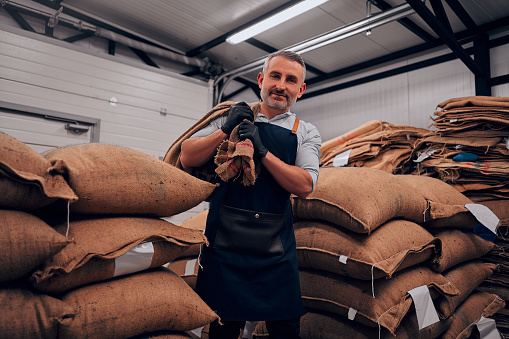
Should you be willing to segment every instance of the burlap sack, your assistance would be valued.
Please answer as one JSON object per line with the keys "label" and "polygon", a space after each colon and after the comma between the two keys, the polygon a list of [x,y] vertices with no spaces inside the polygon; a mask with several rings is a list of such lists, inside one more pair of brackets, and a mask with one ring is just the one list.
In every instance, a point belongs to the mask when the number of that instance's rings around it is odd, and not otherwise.
{"label": "burlap sack", "polygon": [[448,330],[442,334],[441,339],[465,339],[470,337],[477,321],[482,317],[488,318],[505,306],[505,302],[496,295],[483,292],[474,292],[459,306],[454,314],[447,319],[448,326]]}
{"label": "burlap sack", "polygon": [[[206,227],[206,221],[208,216],[209,210],[204,210],[196,215],[180,223],[179,226],[192,229],[201,231],[203,233]],[[201,251],[200,247],[203,245],[197,244],[195,245],[191,245],[186,251],[182,253],[179,257],[194,257],[199,255]]]}
{"label": "burlap sack", "polygon": [[408,175],[397,176],[404,184],[409,186],[413,194],[422,196],[424,200],[428,202],[421,224],[428,228],[448,227],[455,228],[464,228],[471,229],[479,223],[472,214],[463,205],[473,203],[470,199],[458,191],[448,184],[438,179],[424,176]]}
{"label": "burlap sack", "polygon": [[188,285],[174,273],[167,269],[161,267],[150,271],[129,275],[104,282],[83,286],[64,295],[61,299],[78,310],[74,320],[67,326],[62,326],[59,334],[63,338],[128,338],[143,333],[165,330],[185,331],[194,329],[210,323],[219,318]]}
{"label": "burlap sack", "polygon": [[243,186],[250,186],[254,184],[259,173],[260,169],[260,164],[258,160],[254,158],[254,148],[251,140],[247,139],[239,141],[238,124],[230,134],[229,139],[222,142],[214,159],[214,163],[218,165],[215,171],[223,181],[236,180],[242,180]]}
{"label": "burlap sack", "polygon": [[348,276],[353,278],[366,280],[377,279],[383,277],[390,277],[396,272],[425,261],[435,252],[435,244],[440,242],[420,225],[403,219],[396,219],[386,223],[376,229],[369,235],[354,233],[326,222],[316,221],[301,221],[294,223],[299,267],[312,268]]}
{"label": "burlap sack", "polygon": [[300,278],[302,295],[305,307],[331,312],[347,318],[351,308],[357,311],[353,320],[365,325],[375,327],[379,325],[387,329],[390,333],[394,333],[413,304],[413,300],[407,292],[417,287],[425,285],[429,288],[431,296],[434,300],[445,295],[449,296],[456,295],[460,292],[443,276],[424,267],[417,267],[399,272],[389,279],[374,280],[375,299],[372,294],[372,285],[370,281],[354,279],[322,271],[306,270],[300,269]]}
{"label": "burlap sack", "polygon": [[199,257],[187,257],[189,258],[184,258],[173,261],[163,266],[168,268],[174,272],[178,275],[195,291],[199,265]]}
{"label": "burlap sack", "polygon": [[449,230],[435,231],[431,233],[441,241],[440,250],[432,259],[429,263],[429,267],[436,272],[442,272],[449,268],[466,261],[479,258],[486,254],[494,247],[494,243],[481,238],[470,231],[455,230],[447,229]]}
{"label": "burlap sack", "polygon": [[357,233],[369,233],[382,224],[393,218],[402,217],[415,222],[421,222],[427,206],[424,199],[409,189],[408,185],[403,182],[396,176],[374,168],[331,167],[327,168],[320,168],[319,178],[313,192],[305,199],[292,195],[291,200],[293,213],[296,219],[314,219],[327,221],[345,228]]}
{"label": "burlap sack", "polygon": [[90,214],[146,214],[160,216],[171,216],[185,211],[197,205],[208,198],[215,188],[213,184],[200,180],[177,168],[140,151],[119,146],[95,143],[91,143],[57,148],[43,154],[52,164],[51,173],[61,173],[68,177],[69,184],[81,200],[71,205],[71,211]]}
{"label": "burlap sack", "polygon": [[0,190],[2,193],[0,196],[0,208],[9,209],[14,209],[33,210],[45,206],[58,199],[63,199],[72,202],[76,201],[77,197],[62,176],[57,173],[51,173],[48,171],[51,166],[51,164],[39,154],[22,142],[1,132],[0,133]]}
{"label": "burlap sack", "polygon": [[[383,339],[434,339],[447,329],[446,323],[443,321],[436,323],[419,330],[417,316],[411,311],[403,320],[394,335],[383,329],[379,332],[378,328],[369,327],[335,314],[318,310],[308,309],[306,314],[301,317],[301,328],[300,337],[303,339],[336,339],[340,338],[355,339],[374,339],[378,338]],[[264,321],[258,323],[253,334],[253,339],[257,339],[268,338],[268,333]]]}
{"label": "burlap sack", "polygon": [[490,200],[479,202],[481,204],[487,207],[500,219],[509,219],[509,199],[500,199],[496,200]]}
{"label": "burlap sack", "polygon": [[187,339],[192,338],[191,335],[190,335],[183,331],[157,331],[149,333],[145,333],[129,338],[130,339]]}
{"label": "burlap sack", "polygon": [[445,319],[452,315],[460,304],[483,282],[489,277],[490,277],[498,266],[495,264],[487,263],[477,260],[473,260],[458,265],[443,273],[443,276],[447,279],[458,289],[459,294],[454,296],[444,296],[436,306],[442,318]]}
{"label": "burlap sack", "polygon": [[0,282],[8,281],[18,279],[28,274],[38,266],[61,250],[70,243],[65,236],[60,234],[42,220],[31,214],[22,211],[6,210],[0,210],[0,252]]}
{"label": "burlap sack", "polygon": [[498,107],[496,106],[505,107],[509,107],[509,98],[505,97],[479,96],[469,96],[471,97],[466,97],[452,98],[436,105],[444,110],[446,110],[457,107],[474,106],[485,106],[492,107],[490,106]]}
{"label": "burlap sack", "polygon": [[[206,243],[206,239],[202,232],[177,226],[169,222],[155,218],[118,217],[100,218],[86,219],[70,222],[68,237],[76,241],[48,260],[35,271],[30,278],[30,282],[35,289],[49,293],[60,293],[88,283],[105,280],[114,277],[116,264],[121,257],[136,246],[144,242],[152,242],[154,252],[151,258],[150,267],[137,267],[137,271],[160,266],[173,260],[186,250],[190,245]],[[65,234],[68,225],[60,225],[55,228],[60,232]]]}
{"label": "burlap sack", "polygon": [[47,295],[35,293],[18,281],[0,285],[0,338],[18,339],[35,338],[57,338],[59,334],[59,326],[70,323],[76,313],[76,309],[64,302],[60,300]]}
{"label": "burlap sack", "polygon": [[[163,159],[163,161],[172,165],[180,169],[183,169],[180,159],[181,147],[182,143],[194,134],[208,125],[211,121],[228,114],[231,106],[237,102],[226,101],[221,103],[220,103],[208,112],[198,121],[185,132],[170,146]],[[217,167],[214,163],[214,159],[210,159],[208,162],[199,168],[186,169],[187,172],[196,177],[209,182],[215,183],[216,181],[217,175],[215,171]],[[248,104],[255,115],[260,111],[260,101]]]}

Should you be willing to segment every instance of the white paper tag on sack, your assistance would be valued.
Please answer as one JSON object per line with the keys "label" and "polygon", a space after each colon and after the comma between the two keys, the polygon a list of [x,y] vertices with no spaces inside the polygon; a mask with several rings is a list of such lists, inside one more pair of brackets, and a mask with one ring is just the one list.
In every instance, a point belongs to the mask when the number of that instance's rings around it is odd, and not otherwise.
{"label": "white paper tag on sack", "polygon": [[499,333],[497,329],[495,320],[491,319],[485,318],[481,316],[480,320],[476,324],[480,334],[480,339],[501,339],[500,333]]}
{"label": "white paper tag on sack", "polygon": [[427,158],[435,152],[436,152],[436,149],[432,150],[427,150],[427,151],[420,154],[416,160],[412,160],[415,162],[419,163],[426,159]]}
{"label": "white paper tag on sack", "polygon": [[499,224],[500,220],[488,207],[480,204],[465,204],[465,208],[469,210],[479,222],[494,233],[497,234],[497,228]]}
{"label": "white paper tag on sack", "polygon": [[197,259],[192,259],[187,261],[185,269],[184,276],[189,276],[194,275],[196,263],[197,263]]}
{"label": "white paper tag on sack", "polygon": [[415,308],[418,321],[419,329],[420,330],[426,327],[439,321],[438,315],[435,308],[428,288],[425,284],[421,286],[413,289],[407,292],[411,295],[413,300]]}
{"label": "white paper tag on sack", "polygon": [[357,310],[352,308],[350,308],[348,312],[348,319],[350,320],[354,320],[357,313]]}
{"label": "white paper tag on sack", "polygon": [[200,338],[202,337],[202,332],[204,328],[204,326],[197,328],[190,331],[192,333],[196,336]]}
{"label": "white paper tag on sack", "polygon": [[153,242],[147,242],[145,243],[141,243],[136,246],[121,256],[115,259],[115,268],[114,277],[141,271],[149,268],[151,264],[154,251]]}
{"label": "white paper tag on sack", "polygon": [[339,260],[340,263],[345,264],[347,263],[348,257],[344,255],[340,255]]}
{"label": "white paper tag on sack", "polygon": [[349,156],[352,150],[350,149],[339,154],[334,157],[333,164],[334,167],[340,167],[345,166],[348,164]]}
{"label": "white paper tag on sack", "polygon": [[242,336],[240,337],[243,339],[252,339],[252,336],[257,324],[258,324],[258,321],[246,321],[245,324]]}

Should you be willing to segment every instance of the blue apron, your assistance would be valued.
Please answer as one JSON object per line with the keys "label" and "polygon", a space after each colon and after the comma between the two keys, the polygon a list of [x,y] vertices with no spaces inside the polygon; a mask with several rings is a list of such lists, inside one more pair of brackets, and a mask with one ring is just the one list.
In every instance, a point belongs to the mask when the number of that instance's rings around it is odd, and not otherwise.
{"label": "blue apron", "polygon": [[[201,264],[203,268],[199,270],[196,287],[196,291],[200,296],[220,317],[222,321],[265,321],[295,319],[306,313],[302,303],[290,200],[290,193],[281,187],[263,166],[253,186],[244,186],[240,179],[221,183],[212,196],[205,234],[211,245],[202,249]],[[287,164],[294,165],[297,149],[296,124],[293,131],[273,124],[256,122],[262,142],[269,151]],[[229,224],[226,231],[224,217]],[[233,243],[231,248],[222,244]]]}

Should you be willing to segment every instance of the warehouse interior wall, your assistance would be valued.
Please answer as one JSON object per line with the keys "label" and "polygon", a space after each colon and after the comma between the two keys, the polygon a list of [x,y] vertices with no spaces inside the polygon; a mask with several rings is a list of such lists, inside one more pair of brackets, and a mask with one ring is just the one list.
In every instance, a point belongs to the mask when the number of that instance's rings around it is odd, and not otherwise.
{"label": "warehouse interior wall", "polygon": [[[340,90],[306,99],[304,95],[292,109],[299,117],[314,124],[319,130],[324,142],[345,133],[371,120],[380,120],[392,123],[430,129],[436,106],[447,99],[475,95],[475,77],[463,62],[457,59],[435,65]],[[436,57],[450,52],[449,48],[443,47],[405,59],[343,77],[317,87],[313,87],[313,91],[329,86],[346,82]],[[509,74],[509,44],[490,49],[491,77]],[[259,100],[254,91],[244,91],[228,100],[252,102]],[[492,87],[492,96],[509,96],[509,83]],[[509,31],[494,33],[490,38],[506,35]],[[234,92],[236,88],[232,84],[227,92]],[[467,48],[472,44],[463,46]]]}
{"label": "warehouse interior wall", "polygon": [[[186,79],[173,73],[142,67],[138,67],[112,60],[106,55],[99,56],[87,53],[82,48],[34,33],[8,26],[1,26],[0,43],[0,103],[9,108],[9,114],[0,115],[0,131],[13,136],[33,147],[36,151],[42,151],[28,131],[45,135],[47,140],[40,140],[41,145],[65,146],[74,143],[90,142],[90,138],[65,129],[66,121],[60,122],[53,120],[50,128],[47,119],[30,119],[14,117],[16,110],[35,114],[41,110],[55,113],[48,115],[75,116],[97,120],[100,124],[100,134],[96,141],[135,149],[161,159],[174,141],[208,111],[211,100],[207,83]],[[179,217],[179,221],[188,217],[184,215]],[[197,211],[203,210],[203,206],[198,206]],[[61,139],[62,134],[69,137]]]}
{"label": "warehouse interior wall", "polygon": [[[146,66],[133,52],[118,46],[115,56],[107,54],[107,41],[96,37],[72,44],[21,29],[11,19],[2,17],[0,40],[0,66],[2,73],[0,80],[0,102],[8,103],[10,109],[17,107],[29,112],[31,108],[53,112],[58,116],[78,116],[87,119],[96,119],[100,125],[99,142],[126,146],[161,158],[173,142],[212,107],[212,92],[208,84],[178,74],[179,70],[168,67],[163,69]],[[435,65],[313,97],[299,100],[292,110],[301,118],[317,126],[324,142],[372,120],[379,120],[429,129],[436,105],[450,98],[475,95],[475,77],[459,59]],[[442,47],[404,59],[335,79],[313,87],[313,91],[428,59],[451,52],[448,48]],[[491,77],[509,74],[509,44],[490,49]],[[252,102],[258,101],[257,93],[247,90],[228,100]],[[492,87],[492,96],[509,96],[509,83]],[[79,137],[66,129],[64,123],[52,127],[71,137]],[[52,138],[53,146],[61,146],[57,141],[68,142],[67,138]],[[509,29],[492,34],[491,39],[507,34]],[[91,138],[80,136],[75,143],[87,142]],[[235,81],[227,88],[230,93],[235,91]],[[1,123],[0,130],[7,132],[6,123]],[[37,28],[38,22],[31,22]],[[157,63],[165,65],[161,59]]]}

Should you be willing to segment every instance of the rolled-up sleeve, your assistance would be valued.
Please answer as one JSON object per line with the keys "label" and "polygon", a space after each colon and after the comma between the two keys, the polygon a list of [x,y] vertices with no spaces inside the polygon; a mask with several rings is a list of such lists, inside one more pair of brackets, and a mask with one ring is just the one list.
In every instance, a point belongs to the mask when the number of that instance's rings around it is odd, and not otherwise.
{"label": "rolled-up sleeve", "polygon": [[222,116],[218,118],[213,120],[206,126],[193,134],[190,138],[197,137],[203,137],[207,136],[211,134],[217,130],[220,129],[225,120],[226,120],[227,116]]}
{"label": "rolled-up sleeve", "polygon": [[322,140],[318,130],[315,126],[309,123],[304,123],[299,128],[301,133],[298,133],[299,140],[295,164],[297,166],[304,169],[310,173],[313,181],[313,190],[314,190],[319,174],[319,165],[320,151]]}

